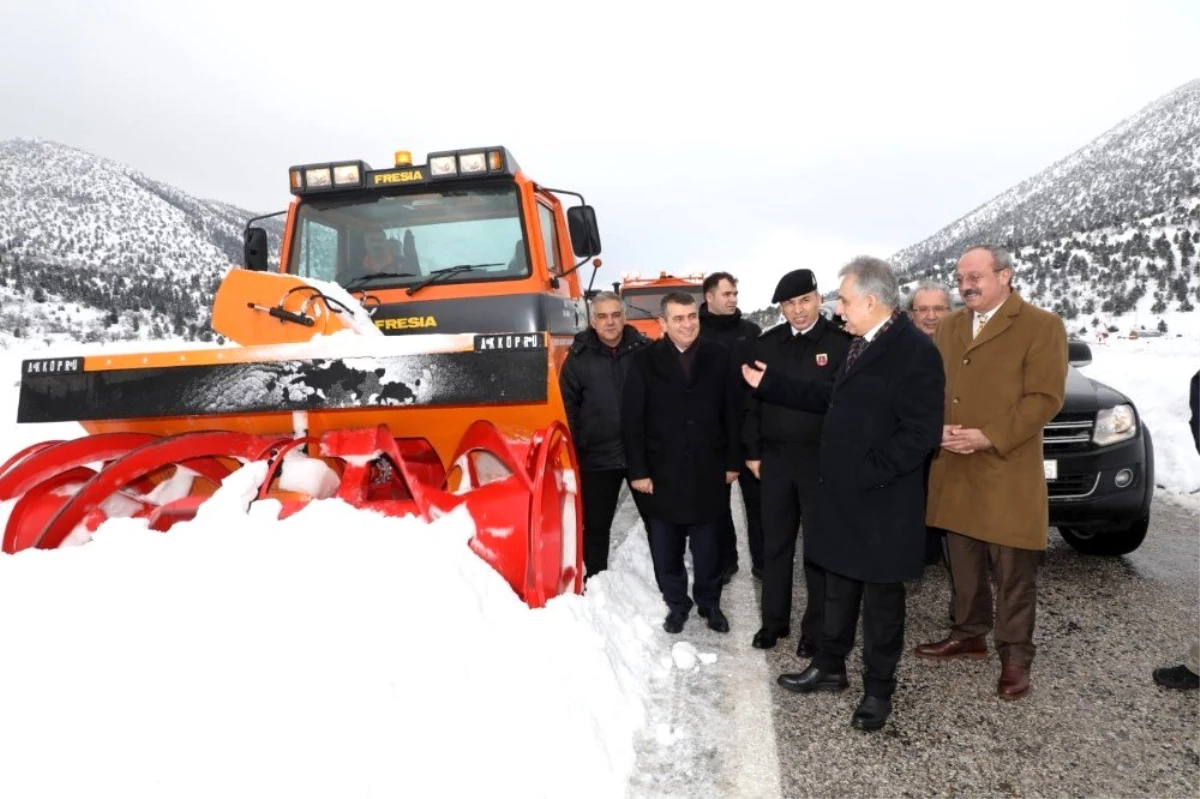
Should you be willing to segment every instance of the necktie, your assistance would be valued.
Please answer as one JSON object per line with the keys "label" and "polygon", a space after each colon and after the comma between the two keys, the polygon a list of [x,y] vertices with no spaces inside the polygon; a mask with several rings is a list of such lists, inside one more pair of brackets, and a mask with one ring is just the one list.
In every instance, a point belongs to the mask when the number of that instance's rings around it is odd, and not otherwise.
{"label": "necktie", "polygon": [[974,335],[973,337],[978,337],[984,326],[988,320],[988,315],[984,314],[976,314],[976,323]]}
{"label": "necktie", "polygon": [[863,336],[858,336],[853,339],[847,354],[846,363],[847,372],[859,356],[867,344],[867,340]]}
{"label": "necktie", "polygon": [[680,352],[680,362],[686,378],[689,382],[691,382],[693,361],[694,348],[689,348],[688,350]]}

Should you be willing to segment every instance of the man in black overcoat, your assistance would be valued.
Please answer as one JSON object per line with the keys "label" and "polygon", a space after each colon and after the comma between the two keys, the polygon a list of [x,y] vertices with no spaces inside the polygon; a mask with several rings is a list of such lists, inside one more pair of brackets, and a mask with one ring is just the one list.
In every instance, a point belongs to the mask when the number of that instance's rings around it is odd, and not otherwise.
{"label": "man in black overcoat", "polygon": [[876,258],[858,257],[841,270],[838,309],[854,339],[834,383],[793,379],[760,363],[742,370],[759,399],[825,414],[821,440],[815,528],[805,531],[805,555],[826,571],[825,614],[812,662],[802,673],[780,675],[779,685],[794,692],[839,691],[848,687],[845,659],[853,647],[860,606],[863,626],[864,697],[850,719],[853,727],[867,731],[882,728],[891,712],[896,671],[904,646],[905,582],[921,575],[924,560],[925,518],[924,461],[941,444],[945,378],[940,355],[928,338],[899,309],[899,288],[889,264]]}
{"label": "man in black overcoat", "polygon": [[[579,462],[581,495],[583,507],[583,541],[585,572],[587,579],[607,569],[612,525],[619,499],[621,486],[627,479],[619,413],[623,386],[635,352],[650,343],[649,339],[626,322],[621,298],[613,292],[600,292],[590,301],[589,328],[578,334],[562,367],[560,385],[569,425]],[[633,498],[642,514],[643,494],[633,491]]]}
{"label": "man in black overcoat", "polygon": [[[729,378],[737,384],[744,409],[749,391],[741,379],[740,365],[752,362],[755,342],[762,331],[758,325],[743,317],[737,304],[739,294],[737,278],[727,272],[714,272],[704,279],[702,289],[705,299],[699,309],[700,337],[723,344],[731,353],[733,369]],[[741,490],[746,519],[747,542],[752,564],[752,574],[761,578],[763,563],[763,530],[761,512],[760,486],[758,477],[743,462],[737,481]],[[731,506],[724,513],[721,530],[722,582],[726,585],[738,570],[737,536]]]}
{"label": "man in black overcoat", "polygon": [[695,603],[711,629],[725,633],[730,627],[720,608],[721,578],[720,525],[729,500],[725,488],[738,477],[741,458],[738,438],[740,385],[729,379],[733,368],[727,348],[699,338],[698,308],[692,295],[675,291],[662,298],[660,320],[665,335],[658,341],[634,353],[632,366],[626,378],[621,412],[624,446],[631,488],[647,495],[646,512],[650,520],[649,537],[656,579],[669,610],[663,628],[670,633],[680,633],[692,607],[683,555],[689,539],[693,558]]}

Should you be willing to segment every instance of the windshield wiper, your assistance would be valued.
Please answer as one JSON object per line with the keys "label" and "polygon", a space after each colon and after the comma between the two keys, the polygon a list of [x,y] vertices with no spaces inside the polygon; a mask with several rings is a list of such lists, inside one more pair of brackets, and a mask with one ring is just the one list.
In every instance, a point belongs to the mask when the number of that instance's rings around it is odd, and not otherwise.
{"label": "windshield wiper", "polygon": [[504,266],[504,263],[485,263],[481,264],[461,264],[433,271],[428,279],[418,284],[407,289],[407,295],[411,296],[422,289],[443,280],[456,274],[463,273],[482,268],[496,266]]}
{"label": "windshield wiper", "polygon": [[347,282],[343,287],[345,290],[349,291],[358,286],[381,279],[389,278],[414,277],[419,275],[409,272],[397,271],[382,272],[362,275]]}
{"label": "windshield wiper", "polygon": [[644,317],[653,319],[658,318],[657,315],[640,307],[630,304],[625,307],[631,311],[636,311]]}

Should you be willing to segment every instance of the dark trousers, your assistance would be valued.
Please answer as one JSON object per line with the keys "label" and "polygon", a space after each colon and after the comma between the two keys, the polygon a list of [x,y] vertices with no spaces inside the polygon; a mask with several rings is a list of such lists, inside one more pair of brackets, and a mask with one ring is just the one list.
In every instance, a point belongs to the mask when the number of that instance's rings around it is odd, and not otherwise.
{"label": "dark trousers", "polygon": [[[955,621],[951,636],[957,640],[986,634],[994,629],[994,643],[1001,662],[1029,668],[1037,651],[1032,639],[1035,625],[1037,573],[1041,552],[993,544],[947,531],[951,567],[956,596]],[[995,584],[995,603],[993,612],[992,584],[993,580]]]}
{"label": "dark trousers", "polygon": [[693,603],[688,594],[688,577],[684,560],[684,553],[690,538],[694,575],[693,591],[696,604],[703,608],[719,608],[722,589],[719,541],[720,537],[720,521],[703,524],[675,524],[656,519],[650,519],[649,540],[656,581],[666,603],[671,610],[690,611]]}
{"label": "dark trousers", "polygon": [[[813,529],[812,521],[818,490],[816,449],[769,445],[764,447],[761,469],[761,509],[763,525],[763,550],[762,627],[775,632],[790,630],[796,544],[798,531],[802,518],[808,519],[807,529]],[[801,623],[801,639],[815,641],[821,627],[825,603],[824,570],[805,558],[806,605]]]}
{"label": "dark trousers", "polygon": [[[763,563],[763,538],[762,515],[759,481],[743,463],[737,482],[741,490],[746,517],[748,545],[753,566],[761,570]],[[738,565],[737,539],[731,504],[732,500],[732,485],[727,485],[726,512],[722,522],[720,544],[723,570]]]}
{"label": "dark trousers", "polygon": [[950,565],[949,545],[946,531],[939,528],[926,527],[926,552],[925,563],[927,567],[940,562],[947,566],[950,599],[949,604],[949,615],[952,625],[955,617],[955,609],[956,595],[952,569]]}
{"label": "dark trousers", "polygon": [[813,665],[824,671],[845,671],[845,658],[852,651],[861,605],[863,632],[864,691],[866,695],[890,700],[896,686],[895,673],[903,650],[905,618],[905,588],[903,583],[865,583],[826,571],[824,617]]}
{"label": "dark trousers", "polygon": [[[580,470],[580,486],[583,509],[583,548],[585,575],[589,577],[606,569],[608,565],[612,524],[618,504],[621,486],[626,480],[627,474],[625,469],[605,470]],[[644,500],[640,492],[630,490],[639,512],[645,522],[643,507]]]}

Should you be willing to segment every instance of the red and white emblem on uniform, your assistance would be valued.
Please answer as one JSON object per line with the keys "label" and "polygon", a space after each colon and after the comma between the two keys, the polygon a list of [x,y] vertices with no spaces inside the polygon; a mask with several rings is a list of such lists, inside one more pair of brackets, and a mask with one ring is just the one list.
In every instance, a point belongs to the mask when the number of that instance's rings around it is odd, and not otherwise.
{"label": "red and white emblem on uniform", "polygon": [[825,353],[819,353],[815,355],[817,365],[823,367],[827,365],[828,361],[828,355]]}

